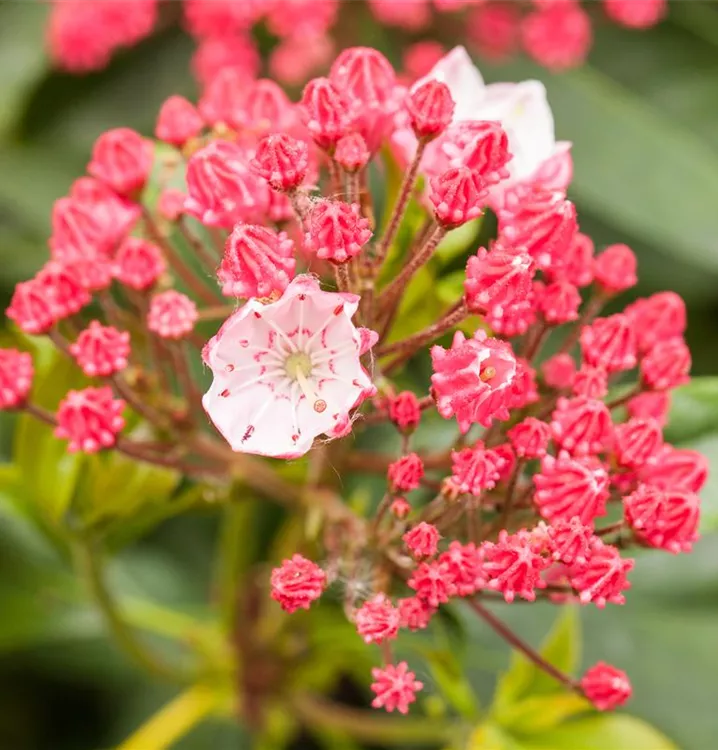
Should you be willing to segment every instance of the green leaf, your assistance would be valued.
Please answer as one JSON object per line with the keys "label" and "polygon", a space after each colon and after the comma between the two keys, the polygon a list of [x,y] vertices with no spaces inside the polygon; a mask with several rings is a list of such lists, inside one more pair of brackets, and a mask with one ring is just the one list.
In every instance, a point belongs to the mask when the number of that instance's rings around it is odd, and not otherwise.
{"label": "green leaf", "polygon": [[675,390],[672,395],[672,407],[668,425],[665,432],[666,440],[675,444],[685,444],[706,434],[718,431],[718,377],[705,376],[693,378],[690,383]]}
{"label": "green leaf", "polygon": [[679,750],[675,744],[656,729],[639,719],[627,715],[617,714],[591,716],[564,724],[548,733],[523,739],[520,747],[533,750]]}
{"label": "green leaf", "polygon": [[515,735],[529,735],[538,734],[552,729],[566,720],[578,714],[587,712],[591,708],[590,703],[580,696],[574,693],[564,690],[545,695],[531,695],[517,703],[509,706],[503,710],[495,712],[494,717],[495,722],[502,726]]}
{"label": "green leaf", "polygon": [[460,715],[468,719],[476,719],[479,712],[478,701],[469,682],[464,675],[461,662],[453,652],[448,650],[418,649],[427,662],[433,678],[440,693],[447,702]]}
{"label": "green leaf", "polygon": [[[501,677],[497,685],[494,707],[495,714],[502,717],[505,711],[513,709],[514,705],[529,697],[537,695],[550,695],[565,690],[561,686],[520,653],[514,651],[508,672]],[[554,623],[540,650],[542,656],[559,669],[570,674],[575,670],[580,659],[580,637],[578,616],[574,607],[566,606]]]}
{"label": "green leaf", "polygon": [[14,126],[32,89],[47,69],[47,57],[42,43],[49,7],[42,3],[13,2],[0,5],[0,96],[2,103],[0,110],[0,139],[4,139],[6,135]]}
{"label": "green leaf", "polygon": [[444,265],[462,256],[467,256],[476,249],[476,240],[481,229],[483,217],[479,217],[449,232],[436,249],[435,257]]}

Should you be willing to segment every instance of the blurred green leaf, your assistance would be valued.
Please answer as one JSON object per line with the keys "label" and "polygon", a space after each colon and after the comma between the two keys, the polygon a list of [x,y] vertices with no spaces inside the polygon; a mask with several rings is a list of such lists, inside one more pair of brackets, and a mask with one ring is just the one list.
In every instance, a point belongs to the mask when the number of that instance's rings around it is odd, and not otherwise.
{"label": "blurred green leaf", "polygon": [[[552,695],[565,689],[516,650],[512,655],[510,668],[499,680],[497,685],[494,706],[495,713],[500,716],[523,700],[538,695]],[[558,615],[550,632],[542,645],[540,652],[545,659],[562,671],[571,674],[577,667],[580,657],[580,637],[578,616],[574,607],[566,606]]]}
{"label": "blurred green leaf", "polygon": [[698,377],[692,379],[690,383],[675,390],[672,395],[672,406],[669,421],[665,432],[666,440],[675,444],[684,444],[712,432],[718,432],[718,377]]}
{"label": "blurred green leaf", "polygon": [[435,649],[421,648],[419,651],[426,661],[439,693],[458,714],[468,719],[476,719],[479,713],[478,701],[464,673],[461,660],[451,651],[447,649],[439,650]]}
{"label": "blurred green leaf", "polygon": [[7,133],[12,130],[23,110],[25,102],[29,97],[31,89],[45,72],[48,66],[47,56],[42,43],[49,6],[42,3],[26,2],[12,2],[0,4],[0,99],[2,103],[0,110],[0,140],[4,140]]}
{"label": "blurred green leaf", "polygon": [[657,730],[641,720],[630,716],[619,714],[611,714],[588,717],[567,723],[547,733],[523,739],[520,746],[529,750],[607,750],[673,750],[678,750],[677,746]]}

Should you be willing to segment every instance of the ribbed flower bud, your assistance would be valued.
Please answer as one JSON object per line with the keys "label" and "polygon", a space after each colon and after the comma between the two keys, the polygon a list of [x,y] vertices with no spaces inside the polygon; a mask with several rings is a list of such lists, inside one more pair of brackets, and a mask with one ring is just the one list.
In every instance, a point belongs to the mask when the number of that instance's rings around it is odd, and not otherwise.
{"label": "ribbed flower bud", "polygon": [[308,168],[308,149],[306,143],[285,134],[272,134],[262,139],[258,144],[254,158],[251,163],[252,168],[276,190],[283,191],[289,191],[298,187],[305,178]]}

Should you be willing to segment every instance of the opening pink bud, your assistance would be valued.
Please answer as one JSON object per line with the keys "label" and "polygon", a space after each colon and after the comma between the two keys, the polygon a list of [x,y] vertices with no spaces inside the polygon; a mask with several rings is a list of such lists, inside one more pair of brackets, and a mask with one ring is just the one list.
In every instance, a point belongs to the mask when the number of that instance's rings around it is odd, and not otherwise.
{"label": "opening pink bud", "polygon": [[256,152],[251,164],[252,168],[276,190],[283,191],[289,191],[298,187],[306,177],[308,166],[308,151],[306,143],[284,134],[268,135],[258,143]]}
{"label": "opening pink bud", "polygon": [[406,107],[410,117],[410,121],[415,133],[418,138],[433,138],[443,132],[450,123],[453,116],[455,105],[448,87],[444,83],[434,80],[430,80],[411,90],[406,102]]}

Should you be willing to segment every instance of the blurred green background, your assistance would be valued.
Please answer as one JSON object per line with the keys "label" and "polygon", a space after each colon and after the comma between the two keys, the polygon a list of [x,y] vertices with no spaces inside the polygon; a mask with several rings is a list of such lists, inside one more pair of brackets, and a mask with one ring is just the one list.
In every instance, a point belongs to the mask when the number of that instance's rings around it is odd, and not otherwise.
{"label": "blurred green background", "polygon": [[[671,3],[669,19],[651,32],[634,32],[603,24],[596,25],[596,42],[585,68],[555,77],[522,60],[499,67],[480,66],[488,81],[540,78],[547,86],[559,137],[574,142],[575,177],[570,193],[578,205],[581,229],[593,237],[598,248],[613,242],[627,242],[639,255],[641,281],[635,295],[673,288],[689,303],[689,340],[699,381],[677,398],[680,410],[667,438],[704,451],[718,468],[718,376],[718,228],[718,4],[699,0]],[[117,59],[103,72],[80,78],[51,71],[42,43],[47,8],[33,1],[0,2],[0,297],[5,305],[16,282],[33,273],[45,258],[51,205],[84,169],[93,141],[102,130],[123,124],[150,133],[160,103],[171,93],[197,95],[187,69],[193,43],[177,29],[169,28]],[[146,682],[107,642],[100,618],[90,609],[55,549],[7,503],[0,486],[0,749],[5,750],[97,750],[114,746],[172,695],[172,691]],[[712,478],[704,491],[706,534],[691,556],[674,557],[660,553],[640,556],[626,607],[582,611],[585,644],[584,665],[603,658],[627,670],[635,687],[630,711],[651,721],[686,750],[715,750],[718,732],[718,543],[709,530],[718,527],[718,480]],[[113,569],[113,582],[126,596],[141,595],[192,610],[206,597],[215,524],[210,515],[197,514],[168,522],[122,555]],[[467,663],[479,692],[489,697],[496,672],[506,663],[507,652],[489,632],[467,617]],[[406,36],[374,27],[359,11],[351,31],[341,30],[341,39],[378,46],[397,62]],[[242,730],[208,724],[181,741],[180,750],[249,748]],[[501,607],[501,615],[534,641],[546,631],[555,613],[546,607]],[[0,414],[0,455],[7,457],[13,419]],[[311,739],[298,740],[295,748],[317,748]],[[460,40],[442,38],[447,47]]]}

